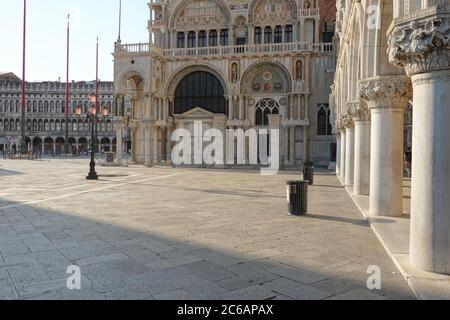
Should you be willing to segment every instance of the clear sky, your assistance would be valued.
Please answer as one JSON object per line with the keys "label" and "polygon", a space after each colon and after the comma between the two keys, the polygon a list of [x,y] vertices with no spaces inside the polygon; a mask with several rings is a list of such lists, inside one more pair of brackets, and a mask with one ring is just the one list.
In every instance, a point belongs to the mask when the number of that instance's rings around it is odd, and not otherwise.
{"label": "clear sky", "polygon": [[[71,47],[70,80],[81,81],[95,80],[95,46],[97,34],[99,38],[99,66],[99,79],[106,81],[113,81],[113,59],[112,54],[118,34],[118,16],[119,0],[27,0],[27,58],[26,77],[27,81],[57,81],[59,76],[63,82],[66,78],[66,36],[67,14],[71,13]],[[0,71],[13,72],[21,78],[22,74],[22,52],[23,0],[0,0]],[[147,22],[149,15],[147,0],[122,0],[122,43],[148,42]]]}

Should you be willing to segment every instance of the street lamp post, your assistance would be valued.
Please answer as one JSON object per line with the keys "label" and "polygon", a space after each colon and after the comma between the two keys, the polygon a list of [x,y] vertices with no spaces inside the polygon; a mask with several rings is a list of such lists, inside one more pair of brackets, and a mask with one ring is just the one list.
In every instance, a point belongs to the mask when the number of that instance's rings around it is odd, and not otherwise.
{"label": "street lamp post", "polygon": [[[90,169],[87,177],[85,178],[88,180],[98,180],[98,175],[95,169],[96,164],[95,161],[95,152],[97,136],[96,134],[97,128],[98,117],[97,108],[97,95],[92,93],[89,97],[91,104],[87,114],[87,120],[91,122],[91,128],[90,165]],[[109,115],[109,110],[107,107],[103,107],[101,116],[105,117]],[[82,106],[78,105],[75,110],[75,115],[80,116],[82,112]]]}

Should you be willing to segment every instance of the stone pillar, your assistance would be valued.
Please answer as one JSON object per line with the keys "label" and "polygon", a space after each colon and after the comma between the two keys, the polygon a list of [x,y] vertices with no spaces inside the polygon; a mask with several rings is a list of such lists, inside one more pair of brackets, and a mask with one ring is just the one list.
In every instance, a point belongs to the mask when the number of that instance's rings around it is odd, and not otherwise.
{"label": "stone pillar", "polygon": [[171,164],[172,163],[171,159],[172,147],[172,134],[175,128],[175,126],[172,118],[169,118],[168,121],[166,133],[166,148],[167,160],[166,158],[167,164]]}
{"label": "stone pillar", "polygon": [[295,135],[296,127],[290,127],[289,130],[290,134],[290,138],[289,157],[290,159],[289,164],[291,165],[295,165],[296,156],[295,147]]}
{"label": "stone pillar", "polygon": [[341,154],[341,139],[340,132],[338,132],[336,136],[336,151],[337,149],[336,158],[336,175],[339,176],[340,176]]}
{"label": "stone pillar", "polygon": [[147,124],[145,124],[144,139],[144,153],[145,157],[144,162],[145,160],[145,166],[151,166],[152,164],[152,159],[151,154],[152,156],[151,147],[152,149],[151,140],[152,129],[151,125]]}
{"label": "stone pillar", "polygon": [[344,182],[345,178],[345,174],[346,152],[346,132],[344,127],[342,126],[339,128],[340,132],[341,139],[340,156],[340,178],[341,182]]}
{"label": "stone pillar", "polygon": [[346,186],[353,186],[354,182],[354,155],[355,147],[354,143],[355,135],[355,130],[354,123],[351,117],[348,114],[345,118],[344,122],[346,133],[346,150],[345,173],[345,177],[344,181]]}
{"label": "stone pillar", "polygon": [[152,153],[153,163],[156,164],[159,162],[159,158],[158,141],[159,143],[158,138],[159,128],[155,126],[153,126],[151,130],[152,140]]}
{"label": "stone pillar", "polygon": [[370,112],[367,106],[364,102],[352,102],[349,111],[353,119],[355,127],[355,146],[354,153],[355,151],[354,164],[354,193],[357,195],[369,195],[370,187],[370,133],[371,129]]}
{"label": "stone pillar", "polygon": [[448,40],[450,35],[450,22],[448,9],[444,5],[436,9],[440,17],[434,17],[424,16],[420,22],[417,17],[413,28],[409,21],[396,25],[389,39],[389,50],[391,63],[404,67],[407,73],[412,79],[414,106],[412,164],[411,219],[410,262],[413,267],[426,271],[446,274],[450,274],[450,170],[450,136],[448,132],[448,126],[450,122],[450,53]]}
{"label": "stone pillar", "polygon": [[123,127],[118,125],[116,125],[116,154],[117,162],[119,165],[122,164],[123,150]]}
{"label": "stone pillar", "polygon": [[289,165],[289,160],[290,156],[289,149],[289,137],[290,127],[285,127],[284,130],[284,152],[285,156],[284,161],[285,166]]}
{"label": "stone pillar", "polygon": [[137,141],[137,128],[136,126],[132,126],[131,129],[131,163],[136,163]]}
{"label": "stone pillar", "polygon": [[371,111],[371,155],[370,164],[371,168],[370,179],[370,214],[377,216],[401,216],[403,212],[403,124],[404,110],[410,98],[410,81],[404,76],[381,76],[360,81],[360,97],[366,101]]}
{"label": "stone pillar", "polygon": [[305,162],[310,161],[309,148],[309,127],[307,126],[303,126],[303,161]]}

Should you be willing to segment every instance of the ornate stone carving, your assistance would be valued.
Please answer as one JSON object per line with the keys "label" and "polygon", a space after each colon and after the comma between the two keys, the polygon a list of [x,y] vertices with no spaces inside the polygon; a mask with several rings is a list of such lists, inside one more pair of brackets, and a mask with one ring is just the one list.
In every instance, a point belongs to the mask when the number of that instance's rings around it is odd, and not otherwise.
{"label": "ornate stone carving", "polygon": [[370,121],[371,117],[370,111],[367,105],[364,101],[356,101],[354,102],[349,102],[347,105],[347,111],[349,115],[350,115],[354,122],[365,121]]}
{"label": "ornate stone carving", "polygon": [[413,20],[409,25],[396,26],[390,35],[388,41],[388,52],[390,63],[404,68],[409,76],[422,73],[446,69],[450,69],[450,49],[449,45],[450,31],[450,20],[443,18],[437,18],[418,22]]}
{"label": "ornate stone carving", "polygon": [[360,99],[364,100],[368,105],[369,109],[386,108],[405,108],[412,97],[412,88],[410,79],[405,76],[385,76],[372,78],[359,81],[358,88]]}
{"label": "ornate stone carving", "polygon": [[354,123],[352,118],[349,114],[345,114],[341,116],[341,125],[342,125],[344,129],[350,129],[354,128]]}

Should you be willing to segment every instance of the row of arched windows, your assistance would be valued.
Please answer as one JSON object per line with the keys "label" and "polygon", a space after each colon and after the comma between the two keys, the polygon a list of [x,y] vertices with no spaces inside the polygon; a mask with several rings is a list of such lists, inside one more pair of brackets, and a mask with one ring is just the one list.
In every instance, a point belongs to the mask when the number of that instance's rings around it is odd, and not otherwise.
{"label": "row of arched windows", "polygon": [[192,31],[186,32],[178,32],[177,39],[177,47],[181,48],[208,47],[206,46],[214,47],[219,45],[222,46],[228,46],[228,41],[229,33],[228,29],[221,29],[220,31],[214,30],[208,30],[210,31],[202,30],[198,32]]}
{"label": "row of arched windows", "polygon": [[[59,120],[60,119],[55,120],[51,119],[52,120],[39,120],[35,119],[33,120],[29,119],[27,122],[26,129],[28,131],[65,131],[65,119]],[[70,131],[79,131],[88,132],[91,128],[91,124],[87,120],[75,119],[69,119],[68,123],[68,127]],[[0,127],[5,131],[21,131],[21,123],[20,119],[0,119]],[[110,132],[114,131],[113,125],[111,119],[105,120],[99,120],[98,127],[98,131],[105,132]]]}
{"label": "row of arched windows", "polygon": [[[65,113],[65,109],[66,101],[27,101],[26,113]],[[21,112],[21,100],[0,100],[0,113],[17,113]],[[86,101],[72,101],[68,104],[72,106],[73,111],[77,105],[82,105],[84,113],[87,113],[89,103]],[[107,106],[111,110],[113,103],[109,101],[107,102],[103,101],[101,104],[101,108]]]}
{"label": "row of arched windows", "polygon": [[262,27],[256,27],[254,33],[254,44],[286,43],[293,42],[293,26],[291,25],[283,26],[279,25],[274,28],[270,26]]}

